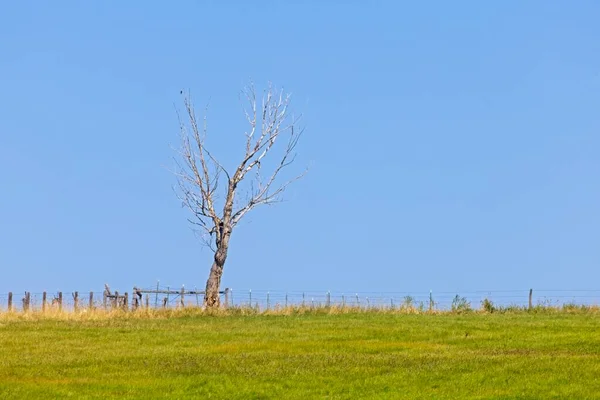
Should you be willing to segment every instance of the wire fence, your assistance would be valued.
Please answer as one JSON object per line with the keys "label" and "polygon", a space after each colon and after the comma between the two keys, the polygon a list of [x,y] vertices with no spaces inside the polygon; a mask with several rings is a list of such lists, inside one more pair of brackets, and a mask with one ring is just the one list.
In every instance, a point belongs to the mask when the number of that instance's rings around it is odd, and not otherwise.
{"label": "wire fence", "polygon": [[[449,310],[454,307],[467,305],[474,309],[480,308],[485,299],[497,306],[505,307],[512,306],[520,307],[543,306],[559,307],[567,304],[596,306],[600,305],[600,290],[506,290],[458,292],[427,292],[323,291],[301,291],[234,289],[228,288],[221,292],[221,303],[228,307],[251,307],[263,310],[294,306],[317,307],[400,308],[412,308],[424,310]],[[22,292],[0,293],[0,311],[12,310],[16,311],[58,309],[66,311],[94,309],[108,309],[116,307],[131,308],[143,307],[152,308],[171,308],[195,306],[202,306],[204,297],[203,290],[180,288],[158,284],[144,288],[134,288],[128,292],[111,292],[109,296],[106,291],[78,292]]]}

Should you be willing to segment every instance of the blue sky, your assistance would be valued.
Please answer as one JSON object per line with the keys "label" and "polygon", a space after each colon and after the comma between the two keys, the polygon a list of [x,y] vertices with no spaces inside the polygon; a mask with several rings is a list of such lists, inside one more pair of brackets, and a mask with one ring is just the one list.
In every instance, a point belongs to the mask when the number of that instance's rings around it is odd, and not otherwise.
{"label": "blue sky", "polygon": [[294,94],[294,109],[304,114],[305,135],[299,147],[297,171],[311,163],[311,172],[286,193],[286,203],[254,211],[234,233],[222,285],[240,289],[383,291],[455,291],[539,288],[554,289],[597,289],[600,281],[600,114],[600,5],[595,1],[415,2],[273,2],[40,2],[3,2],[0,11],[0,291],[101,290],[104,281],[124,291],[135,285],[150,286],[158,279],[166,285],[204,286],[212,254],[203,250],[187,224],[187,215],[171,190],[176,178],[168,171],[179,134],[174,104],[181,107],[180,90],[191,89],[198,108],[209,102],[209,134],[213,152],[231,167],[243,149],[244,119],[238,99],[239,90],[252,79],[260,89],[270,80]]}

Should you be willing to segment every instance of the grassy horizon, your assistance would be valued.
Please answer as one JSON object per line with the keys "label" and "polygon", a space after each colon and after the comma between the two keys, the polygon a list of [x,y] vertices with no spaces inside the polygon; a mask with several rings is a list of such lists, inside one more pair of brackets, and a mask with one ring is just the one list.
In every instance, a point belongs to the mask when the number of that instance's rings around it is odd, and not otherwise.
{"label": "grassy horizon", "polygon": [[157,398],[298,399],[317,398],[340,399],[370,398],[381,399],[477,399],[600,398],[600,315],[597,308],[562,308],[527,312],[463,312],[425,313],[343,310],[284,310],[259,313],[241,309],[212,314],[196,309],[168,310],[152,312],[72,313],[0,313],[0,398]]}

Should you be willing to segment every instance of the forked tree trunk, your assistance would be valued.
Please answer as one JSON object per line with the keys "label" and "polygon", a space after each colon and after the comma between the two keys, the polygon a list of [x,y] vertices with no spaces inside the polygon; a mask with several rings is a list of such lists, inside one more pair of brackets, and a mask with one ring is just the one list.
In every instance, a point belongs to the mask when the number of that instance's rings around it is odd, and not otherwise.
{"label": "forked tree trunk", "polygon": [[223,268],[227,257],[228,247],[228,240],[219,247],[215,253],[214,259],[206,285],[204,305],[209,308],[218,308],[220,305],[220,297],[219,293],[220,289],[221,279],[223,272]]}

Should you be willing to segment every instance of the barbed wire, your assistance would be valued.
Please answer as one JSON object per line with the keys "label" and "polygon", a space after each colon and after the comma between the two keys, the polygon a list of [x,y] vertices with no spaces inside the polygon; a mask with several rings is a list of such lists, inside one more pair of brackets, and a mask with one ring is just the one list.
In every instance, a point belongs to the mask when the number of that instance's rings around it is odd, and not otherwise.
{"label": "barbed wire", "polygon": [[[397,307],[406,306],[426,308],[445,309],[458,302],[467,303],[475,308],[486,299],[499,306],[525,306],[531,304],[561,304],[596,305],[600,304],[600,289],[546,289],[534,290],[530,297],[530,289],[490,290],[478,290],[461,292],[447,291],[434,292],[430,291],[361,291],[277,290],[227,289],[221,296],[223,302],[230,306],[248,306],[264,308],[283,306],[303,306],[344,305],[358,307]],[[183,304],[201,306],[203,301],[203,292],[195,287],[191,292],[184,286],[161,285],[158,281],[157,284],[147,286],[142,290],[173,291],[168,294],[153,293],[142,299],[142,305],[154,308],[165,307],[176,307],[182,305],[182,296],[179,290],[183,290]],[[62,292],[61,308],[65,309],[97,307],[108,307],[103,291],[78,292],[77,301],[73,292]],[[20,309],[27,307],[31,309],[40,309],[45,307],[43,300],[44,292],[29,292],[29,304],[25,304],[25,292],[17,292],[7,293],[0,293],[0,311],[7,308]],[[60,292],[46,292],[46,306],[51,307],[56,305]],[[130,290],[129,301],[135,295]],[[121,295],[128,293],[118,291]]]}

